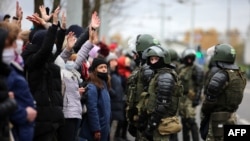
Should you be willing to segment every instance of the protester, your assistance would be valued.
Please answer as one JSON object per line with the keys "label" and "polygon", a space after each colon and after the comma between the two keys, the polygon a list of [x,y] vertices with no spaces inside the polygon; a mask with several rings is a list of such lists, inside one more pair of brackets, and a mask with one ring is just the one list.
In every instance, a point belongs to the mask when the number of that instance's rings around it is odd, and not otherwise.
{"label": "protester", "polygon": [[83,122],[80,133],[80,137],[84,138],[88,140],[107,141],[109,140],[110,127],[111,109],[109,92],[108,92],[110,88],[110,77],[108,74],[108,70],[106,61],[102,58],[94,58],[94,59],[90,68],[90,72],[89,83],[87,86],[88,90],[87,95],[87,114]]}

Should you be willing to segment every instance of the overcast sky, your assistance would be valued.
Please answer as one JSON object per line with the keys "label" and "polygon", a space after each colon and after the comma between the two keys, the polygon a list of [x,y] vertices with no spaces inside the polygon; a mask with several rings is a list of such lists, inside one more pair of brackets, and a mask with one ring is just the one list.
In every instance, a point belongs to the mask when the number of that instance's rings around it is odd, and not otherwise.
{"label": "overcast sky", "polygon": [[[230,29],[238,28],[244,37],[246,33],[247,28],[250,23],[250,5],[249,0],[181,0],[186,2],[182,3],[178,3],[177,0],[125,0],[124,5],[127,5],[121,11],[118,16],[115,16],[110,25],[110,30],[109,35],[117,32],[121,33],[126,37],[135,35],[141,33],[149,33],[154,35],[158,37],[162,35],[161,30],[164,29],[164,30],[163,35],[168,38],[175,38],[181,34],[190,29],[191,25],[191,1],[195,1],[194,24],[195,28],[201,28],[205,29],[216,28],[220,32],[224,32],[227,28],[227,16],[228,2],[230,2]],[[33,0],[19,0],[20,4],[23,8],[24,13],[24,17],[33,13],[34,5]],[[15,0],[8,0],[8,10],[10,14],[14,14],[14,11],[10,9],[15,9]],[[28,29],[31,27],[31,23],[24,19],[23,22],[23,29]],[[164,22],[164,27],[163,29],[161,21],[163,14],[165,19]],[[50,6],[48,4],[50,0],[46,0],[45,6]],[[162,5],[164,5],[164,14],[162,12]],[[77,17],[80,13],[76,13]]]}

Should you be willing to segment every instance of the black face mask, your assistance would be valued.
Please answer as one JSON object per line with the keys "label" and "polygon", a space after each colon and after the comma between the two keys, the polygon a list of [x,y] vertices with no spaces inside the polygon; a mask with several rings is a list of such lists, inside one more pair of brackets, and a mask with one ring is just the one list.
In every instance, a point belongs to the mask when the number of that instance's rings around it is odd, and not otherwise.
{"label": "black face mask", "polygon": [[159,61],[154,64],[151,64],[150,62],[150,68],[152,69],[156,69],[163,68],[165,66],[164,62],[162,58],[160,58]]}
{"label": "black face mask", "polygon": [[107,82],[108,78],[108,73],[97,72],[97,76],[101,79]]}
{"label": "black face mask", "polygon": [[140,58],[138,57],[134,60],[137,67],[138,66],[140,65]]}

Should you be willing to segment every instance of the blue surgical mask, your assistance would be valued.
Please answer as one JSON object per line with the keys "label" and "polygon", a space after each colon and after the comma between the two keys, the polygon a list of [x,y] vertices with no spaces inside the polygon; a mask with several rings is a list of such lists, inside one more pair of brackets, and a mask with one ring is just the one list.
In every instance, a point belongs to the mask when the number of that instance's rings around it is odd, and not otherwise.
{"label": "blue surgical mask", "polygon": [[24,44],[23,40],[19,39],[17,39],[16,42],[17,47],[16,48],[15,50],[20,56],[22,52],[23,42]]}
{"label": "blue surgical mask", "polygon": [[56,44],[53,45],[52,54],[55,54],[57,50]]}
{"label": "blue surgical mask", "polygon": [[67,61],[65,64],[65,68],[68,70],[73,70],[75,65],[75,62],[73,61]]}
{"label": "blue surgical mask", "polygon": [[12,47],[8,47],[10,48],[6,48],[3,50],[2,59],[4,63],[9,65],[13,60],[14,62],[15,57],[16,57],[14,48]]}

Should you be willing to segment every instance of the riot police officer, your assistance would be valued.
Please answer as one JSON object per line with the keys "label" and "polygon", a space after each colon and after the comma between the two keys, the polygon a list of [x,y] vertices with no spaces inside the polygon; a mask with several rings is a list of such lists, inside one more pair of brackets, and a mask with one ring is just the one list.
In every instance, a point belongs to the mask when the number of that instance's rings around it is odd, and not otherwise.
{"label": "riot police officer", "polygon": [[196,112],[196,107],[199,103],[203,85],[203,81],[204,73],[202,67],[195,63],[196,55],[196,51],[192,48],[186,48],[182,53],[182,64],[180,67],[179,72],[179,76],[182,81],[182,83],[184,87],[184,95],[181,99],[180,102],[180,106],[179,113],[181,117],[183,128],[182,132],[183,134],[183,141],[189,141],[190,139],[190,130],[191,132],[193,141],[199,141],[199,135],[198,128],[197,124],[195,120]]}
{"label": "riot police officer", "polygon": [[216,67],[212,73],[207,77],[209,77],[204,89],[205,99],[202,105],[202,109],[201,109],[203,117],[209,117],[208,134],[204,136],[206,137],[206,141],[210,140],[223,141],[223,125],[225,124],[229,125],[236,124],[236,118],[235,113],[241,103],[243,96],[243,92],[245,88],[246,84],[246,76],[241,70],[235,63],[236,54],[235,50],[231,45],[227,44],[219,44],[213,47],[212,47],[207,50],[208,55],[212,55],[212,58],[215,63],[214,67]]}
{"label": "riot police officer", "polygon": [[[177,116],[179,101],[179,99],[182,94],[182,86],[178,77],[178,76],[170,64],[171,62],[171,58],[169,52],[165,49],[159,46],[153,46],[144,51],[147,57],[147,63],[154,72],[153,76],[150,80],[148,88],[148,91],[141,94],[139,103],[137,105],[139,115],[139,119],[147,120],[146,125],[142,134],[139,140],[158,141],[163,141],[161,140],[168,141],[169,139],[169,134],[173,134],[179,132],[181,129],[181,124]],[[164,122],[169,120],[173,123],[178,123],[172,126],[175,127],[170,129],[167,127],[171,124]]]}
{"label": "riot police officer", "polygon": [[148,34],[142,34],[138,35],[134,43],[132,43],[131,47],[134,53],[134,60],[136,64],[136,67],[131,74],[127,81],[127,91],[126,89],[127,97],[127,102],[126,115],[128,122],[129,125],[128,130],[129,132],[132,136],[136,137],[136,141],[140,135],[138,128],[140,128],[140,126],[138,122],[138,111],[136,106],[139,100],[140,95],[142,92],[147,90],[148,84],[149,81],[153,73],[153,71],[147,66],[146,61],[145,59],[142,59],[142,54],[144,50],[153,45],[158,45],[160,44],[158,40],[157,40],[152,36]]}

